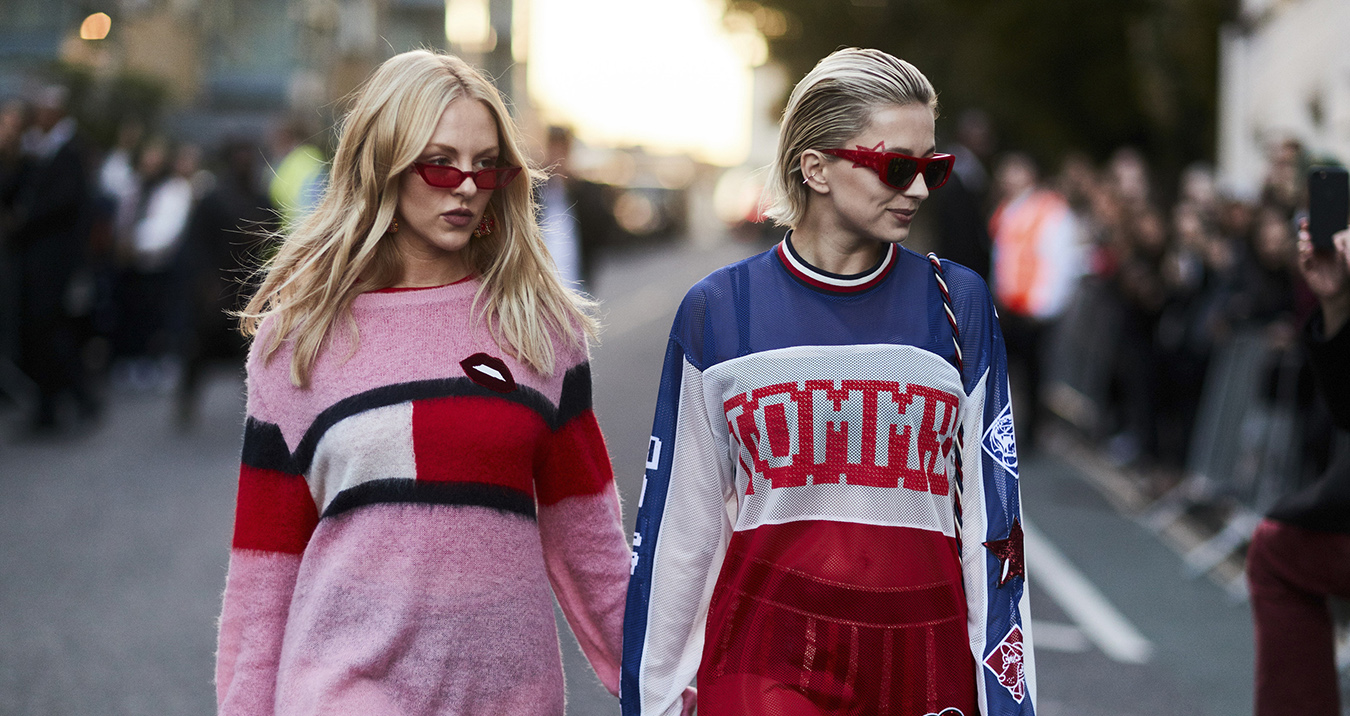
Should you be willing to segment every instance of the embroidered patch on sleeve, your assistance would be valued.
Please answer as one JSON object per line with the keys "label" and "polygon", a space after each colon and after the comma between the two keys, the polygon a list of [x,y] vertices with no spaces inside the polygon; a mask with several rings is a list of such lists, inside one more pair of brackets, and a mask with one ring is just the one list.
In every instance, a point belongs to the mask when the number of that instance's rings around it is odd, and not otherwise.
{"label": "embroidered patch on sleeve", "polygon": [[501,359],[484,353],[477,353],[463,360],[460,364],[466,375],[477,384],[499,393],[506,393],[515,390],[517,385],[509,369]]}
{"label": "embroidered patch on sleeve", "polygon": [[1023,654],[1023,637],[1019,626],[1015,624],[984,661],[985,666],[994,674],[1001,685],[1007,689],[1017,703],[1021,703],[1025,697],[1025,684]]}
{"label": "embroidered patch on sleeve", "polygon": [[1014,519],[1008,538],[1001,540],[993,540],[983,543],[1000,561],[1001,565],[1000,576],[998,586],[1002,587],[1015,577],[1025,575],[1024,547],[1023,531],[1019,521]]}
{"label": "embroidered patch on sleeve", "polygon": [[1013,417],[1011,410],[1011,403],[1007,403],[988,429],[982,439],[982,446],[986,453],[1016,478],[1018,475],[1018,460]]}

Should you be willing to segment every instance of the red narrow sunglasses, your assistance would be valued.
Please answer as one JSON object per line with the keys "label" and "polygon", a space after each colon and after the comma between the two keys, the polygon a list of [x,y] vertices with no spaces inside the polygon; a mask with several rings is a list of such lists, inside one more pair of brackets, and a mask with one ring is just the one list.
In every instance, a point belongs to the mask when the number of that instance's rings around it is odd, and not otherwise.
{"label": "red narrow sunglasses", "polygon": [[522,167],[506,167],[488,168],[467,172],[450,165],[441,165],[415,162],[411,165],[429,186],[451,190],[461,185],[466,178],[470,178],[479,189],[490,190],[507,186],[520,172]]}
{"label": "red narrow sunglasses", "polygon": [[880,152],[863,149],[850,150],[846,149],[822,149],[821,152],[855,162],[853,166],[873,169],[882,182],[893,188],[903,191],[908,188],[916,176],[922,173],[928,189],[936,189],[945,184],[949,177],[954,163],[954,156],[950,154],[936,154],[926,157],[917,157],[891,152]]}

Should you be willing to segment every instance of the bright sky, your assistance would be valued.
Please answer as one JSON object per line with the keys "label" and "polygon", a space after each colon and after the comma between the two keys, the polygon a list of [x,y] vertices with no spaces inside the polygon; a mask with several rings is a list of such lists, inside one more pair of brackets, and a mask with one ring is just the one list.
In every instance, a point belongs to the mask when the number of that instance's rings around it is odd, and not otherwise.
{"label": "bright sky", "polygon": [[583,142],[611,146],[641,144],[658,153],[687,151],[699,159],[723,165],[736,165],[744,160],[750,144],[752,73],[747,57],[737,51],[734,38],[722,26],[719,0],[529,0],[528,81],[533,98],[547,121],[569,123]]}

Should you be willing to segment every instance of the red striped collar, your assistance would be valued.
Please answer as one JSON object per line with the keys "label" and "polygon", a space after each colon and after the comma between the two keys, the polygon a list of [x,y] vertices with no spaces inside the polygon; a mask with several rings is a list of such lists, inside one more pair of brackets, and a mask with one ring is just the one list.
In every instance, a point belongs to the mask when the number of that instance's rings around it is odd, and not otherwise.
{"label": "red striped collar", "polygon": [[850,294],[865,291],[876,286],[885,279],[896,263],[896,244],[887,244],[881,260],[874,267],[862,273],[850,275],[842,275],[825,272],[810,265],[797,254],[790,244],[790,233],[775,247],[775,252],[787,271],[799,281],[813,288],[828,292]]}

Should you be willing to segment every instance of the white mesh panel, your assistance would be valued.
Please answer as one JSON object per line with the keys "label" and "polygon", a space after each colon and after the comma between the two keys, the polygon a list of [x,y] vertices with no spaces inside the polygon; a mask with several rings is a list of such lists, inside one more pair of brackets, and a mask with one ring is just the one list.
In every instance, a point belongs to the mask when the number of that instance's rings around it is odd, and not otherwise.
{"label": "white mesh panel", "polygon": [[708,604],[732,532],[727,516],[727,502],[731,495],[731,476],[725,461],[708,458],[720,453],[703,404],[703,376],[688,360],[684,361],[674,449],[666,501],[653,563],[646,635],[640,672],[643,704],[671,704],[670,714],[678,714],[682,691],[694,677],[701,658]]}
{"label": "white mesh panel", "polygon": [[[965,442],[963,454],[964,488],[962,497],[963,513],[963,544],[962,567],[968,611],[967,628],[976,671],[977,699],[981,713],[989,713],[983,664],[988,606],[986,550],[982,543],[986,541],[987,523],[984,507],[985,501],[981,448],[979,437],[983,434],[983,409],[972,409],[965,416]],[[987,370],[969,396],[970,406],[984,406],[989,375]]]}
{"label": "white mesh panel", "polygon": [[[939,446],[955,434],[964,394],[955,368],[943,358],[912,346],[887,344],[868,346],[819,346],[786,348],[747,355],[713,366],[702,376],[708,422],[735,467],[736,494],[740,502],[735,524],[736,531],[800,520],[829,520],[925,529],[955,535],[951,482],[954,475],[954,451]],[[942,474],[932,490],[908,488],[900,468]],[[773,488],[776,470],[780,479],[794,480],[802,483]],[[835,460],[826,460],[827,441],[835,440]],[[922,440],[925,430],[935,441],[925,446]]]}

